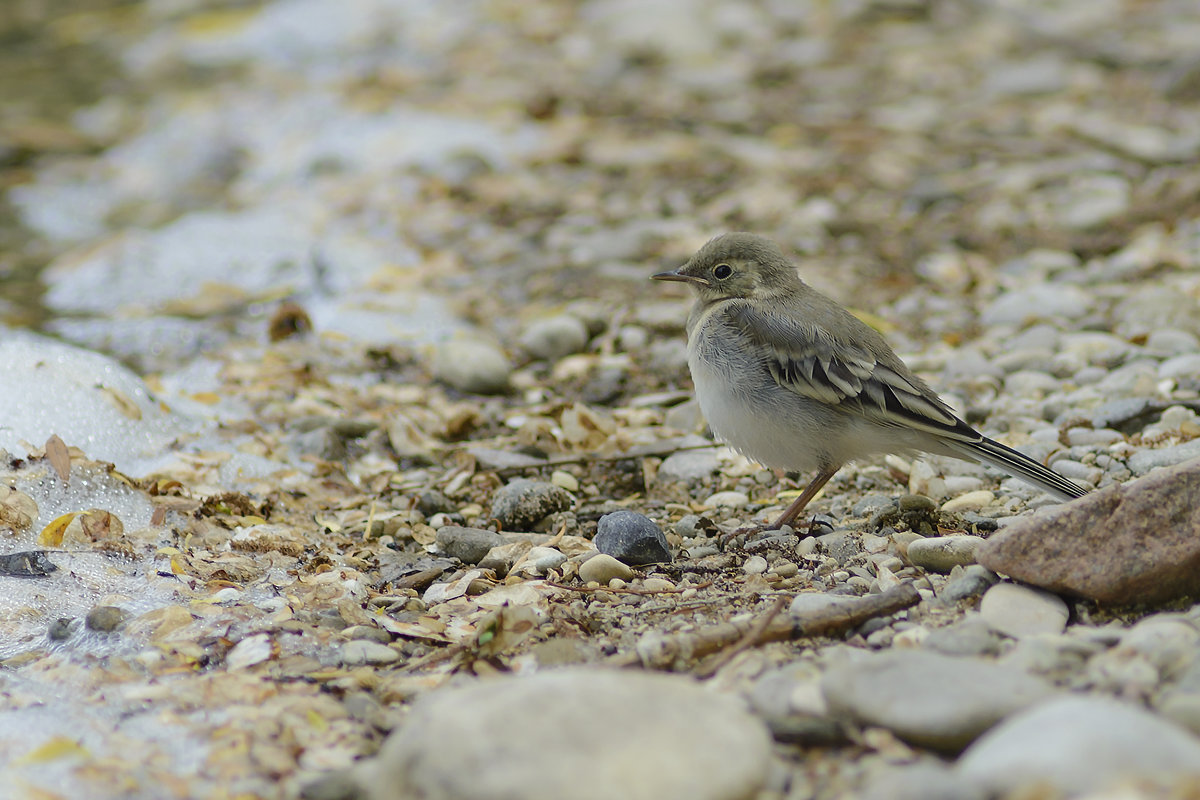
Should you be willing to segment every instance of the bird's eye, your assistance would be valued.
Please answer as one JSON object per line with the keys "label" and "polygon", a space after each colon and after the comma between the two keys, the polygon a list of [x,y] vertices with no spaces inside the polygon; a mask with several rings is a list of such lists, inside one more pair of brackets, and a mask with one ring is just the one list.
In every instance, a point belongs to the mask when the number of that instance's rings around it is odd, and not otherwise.
{"label": "bird's eye", "polygon": [[732,268],[727,264],[719,264],[714,268],[713,273],[714,277],[721,280],[728,278],[733,272]]}

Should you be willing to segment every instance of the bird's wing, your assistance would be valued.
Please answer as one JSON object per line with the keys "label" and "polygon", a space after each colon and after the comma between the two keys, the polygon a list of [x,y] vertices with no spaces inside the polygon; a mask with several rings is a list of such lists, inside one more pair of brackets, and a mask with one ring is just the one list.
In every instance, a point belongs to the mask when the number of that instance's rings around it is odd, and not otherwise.
{"label": "bird's wing", "polygon": [[[755,308],[745,303],[730,303],[727,310],[729,324],[747,338],[749,344],[761,352],[764,363],[780,385],[802,396],[867,417],[879,423],[921,429],[934,434],[974,442],[983,437],[962,421],[894,356],[884,363],[865,347],[849,341],[836,339],[823,328],[813,324],[800,322],[787,315]],[[851,317],[858,338],[878,336],[858,320]]]}

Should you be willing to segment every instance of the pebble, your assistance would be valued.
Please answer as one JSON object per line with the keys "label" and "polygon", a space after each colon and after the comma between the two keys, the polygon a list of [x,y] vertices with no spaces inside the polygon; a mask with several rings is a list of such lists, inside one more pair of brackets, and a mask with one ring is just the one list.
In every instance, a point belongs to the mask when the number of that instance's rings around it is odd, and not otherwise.
{"label": "pebble", "polygon": [[981,537],[970,535],[957,535],[925,538],[914,541],[907,546],[907,559],[914,565],[929,570],[941,573],[947,573],[955,566],[965,566],[975,563],[975,552],[985,539]]}
{"label": "pebble", "polygon": [[887,509],[897,507],[897,501],[892,496],[876,493],[871,493],[864,496],[856,502],[852,508],[852,517],[868,517]]}
{"label": "pebble", "polygon": [[75,619],[68,617],[63,617],[55,620],[48,626],[47,635],[50,641],[64,641],[70,638],[73,632]]}
{"label": "pebble", "polygon": [[660,592],[667,592],[672,591],[677,587],[670,581],[660,577],[648,577],[642,583],[642,588],[649,591]]}
{"label": "pebble", "polygon": [[753,575],[765,573],[769,566],[767,560],[761,556],[756,555],[746,559],[742,566],[742,571],[747,574]]}
{"label": "pebble", "polygon": [[1189,353],[1170,358],[1164,361],[1159,365],[1158,372],[1159,377],[1165,379],[1194,378],[1200,375],[1200,353]]}
{"label": "pebble", "polygon": [[459,526],[446,526],[439,529],[436,534],[436,540],[441,549],[446,555],[456,558],[468,564],[478,564],[492,548],[505,543],[505,539],[499,534],[493,531]]}
{"label": "pebble", "polygon": [[113,606],[97,606],[90,610],[85,619],[85,625],[87,629],[106,633],[115,631],[130,615],[120,608]]}
{"label": "pebble", "polygon": [[1200,737],[1200,687],[1196,688],[1168,689],[1159,696],[1155,704],[1158,711],[1166,718],[1188,730],[1193,734]]}
{"label": "pebble", "polygon": [[771,572],[785,579],[795,577],[799,572],[799,566],[793,562],[781,559],[775,562],[771,567]]}
{"label": "pebble", "polygon": [[344,644],[341,648],[341,659],[343,664],[347,666],[361,666],[365,665],[380,666],[394,663],[400,659],[400,653],[395,649],[387,645],[364,639],[355,639]]}
{"label": "pebble", "polygon": [[922,650],[898,649],[867,654],[827,668],[822,679],[822,689],[831,713],[859,725],[884,727],[908,743],[947,752],[956,752],[1004,718],[1054,693],[1053,687],[1038,678],[989,661],[963,657],[952,657]]}
{"label": "pebble", "polygon": [[1156,468],[1172,466],[1200,457],[1200,439],[1194,439],[1181,444],[1155,449],[1138,451],[1128,458],[1127,465],[1131,472],[1136,476],[1144,475]]}
{"label": "pebble", "polygon": [[951,625],[933,630],[924,639],[922,643],[927,649],[951,656],[975,656],[994,655],[1000,652],[1002,645],[1002,638],[985,621],[976,616],[971,616]]}
{"label": "pebble", "polygon": [[528,548],[526,542],[515,541],[493,547],[477,564],[478,568],[494,570],[500,577],[505,576],[515,561],[525,553]]}
{"label": "pebble", "polygon": [[983,309],[980,320],[987,326],[1006,325],[1019,325],[1032,320],[1046,320],[1051,321],[1076,319],[1087,313],[1091,306],[1091,298],[1080,288],[1068,285],[1035,283],[1003,294]]}
{"label": "pebble", "polygon": [[[1123,484],[1115,484],[1039,514],[1019,518],[989,538],[976,554],[980,564],[1024,582],[1059,592],[1086,597],[1107,605],[1142,604],[1153,605],[1200,593],[1200,575],[1193,566],[1200,557],[1200,460],[1158,470],[1143,478]],[[1187,443],[1200,445],[1200,439]]]}
{"label": "pebble", "polygon": [[543,546],[534,546],[526,554],[525,559],[518,571],[525,570],[531,571],[537,575],[544,575],[560,566],[567,560],[567,556],[557,549]]}
{"label": "pebble", "polygon": [[[676,451],[666,458],[659,466],[657,476],[660,481],[690,484],[699,481],[718,472],[721,466],[721,461],[718,455],[718,447]],[[697,436],[690,436],[681,441],[681,447],[693,444],[706,444],[707,440]]]}
{"label": "pebble", "polygon": [[1156,329],[1150,333],[1145,344],[1146,351],[1171,355],[1192,354],[1200,349],[1200,339],[1189,332],[1175,329]]}
{"label": "pebble", "polygon": [[573,800],[659,800],[678,796],[695,800],[727,800],[754,797],[763,789],[771,758],[771,738],[764,724],[745,710],[740,699],[717,693],[679,676],[570,666],[516,678],[499,678],[429,693],[419,698],[359,780],[371,788],[371,800],[398,800],[421,797],[443,800],[502,800],[506,798],[569,797]]}
{"label": "pebble", "polygon": [[745,493],[736,491],[721,491],[710,496],[703,502],[706,507],[714,508],[721,507],[737,509],[743,508],[749,505],[750,499]]}
{"label": "pebble", "polygon": [[270,634],[264,632],[245,637],[236,643],[227,653],[225,659],[225,667],[230,671],[245,669],[269,660],[276,655],[276,646]]}
{"label": "pebble", "polygon": [[531,322],[520,337],[520,345],[534,357],[547,360],[556,360],[568,355],[582,351],[587,346],[589,335],[588,327],[578,318],[570,314],[560,314]]}
{"label": "pebble", "polygon": [[491,515],[500,522],[503,530],[520,531],[529,530],[549,514],[570,510],[575,501],[571,494],[560,487],[548,482],[525,479],[516,479],[498,490],[493,497]]}
{"label": "pebble", "polygon": [[[665,427],[685,432],[695,433],[704,429],[705,423],[699,404],[692,398],[670,408],[664,415],[663,423]],[[669,474],[679,471],[680,467],[676,464],[672,464],[668,469]],[[712,450],[710,458],[715,458],[716,451]],[[716,471],[719,467],[719,461],[712,471]]]}
{"label": "pebble", "polygon": [[953,603],[980,595],[999,582],[998,575],[985,567],[976,564],[965,567],[960,574],[955,575],[953,569],[950,579],[938,595],[945,601]]}
{"label": "pebble", "polygon": [[920,762],[912,765],[889,766],[872,774],[859,797],[863,800],[987,800],[987,794],[955,771],[939,763]]}
{"label": "pebble", "polygon": [[840,606],[850,606],[854,604],[854,598],[843,595],[835,595],[822,592],[803,592],[796,595],[789,607],[789,614],[798,622],[803,623],[815,615],[824,613],[828,609]]}
{"label": "pebble", "polygon": [[980,606],[980,612],[984,620],[996,630],[1017,639],[1027,636],[1045,633],[1060,633],[1065,629],[1069,614],[1068,606],[1056,595],[1036,588],[1003,581],[990,588],[983,596]]}
{"label": "pebble", "polygon": [[1069,446],[1106,446],[1125,439],[1124,435],[1117,431],[1110,428],[1088,428],[1079,427],[1067,429],[1067,442]]}
{"label": "pebble", "polygon": [[1051,469],[1060,475],[1077,482],[1082,482],[1093,486],[1097,484],[1103,475],[1103,470],[1069,458],[1059,458],[1052,462]]}
{"label": "pebble", "polygon": [[393,639],[387,631],[372,625],[353,625],[342,630],[342,635],[346,638],[352,640],[364,640],[387,644]]}
{"label": "pebble", "polygon": [[433,359],[433,371],[436,378],[463,392],[482,394],[496,394],[508,391],[512,367],[504,353],[497,347],[487,342],[470,340],[451,340],[440,344],[435,351]]}
{"label": "pebble", "polygon": [[639,565],[671,561],[671,552],[666,538],[657,524],[646,516],[625,509],[600,517],[593,543],[599,551],[630,565]]}
{"label": "pebble", "polygon": [[816,539],[824,553],[834,559],[839,565],[844,564],[862,552],[862,545],[860,535],[850,531],[837,531],[816,537]]}
{"label": "pebble", "polygon": [[766,673],[755,681],[747,697],[756,714],[765,721],[777,741],[816,745],[836,744],[845,741],[845,735],[838,722],[829,718],[827,705],[820,688],[820,672],[810,663],[796,661]]}
{"label": "pebble", "polygon": [[577,478],[570,473],[562,470],[556,470],[552,472],[550,482],[569,492],[574,493],[579,491],[579,482]]}
{"label": "pebble", "polygon": [[942,511],[948,513],[959,513],[965,511],[978,511],[992,504],[995,499],[994,493],[986,490],[971,491],[946,501],[942,505]]}
{"label": "pebble", "polygon": [[1134,705],[1096,696],[1064,696],[1037,706],[1002,723],[972,745],[957,762],[956,770],[994,796],[1012,796],[1037,786],[1040,793],[1048,789],[1068,796],[1111,790],[1119,783],[1134,780],[1152,785],[1195,774],[1200,761],[1200,742],[1185,730]]}
{"label": "pebble", "polygon": [[628,581],[633,578],[634,572],[629,566],[606,554],[598,553],[580,564],[578,572],[580,579],[586,583],[595,582],[603,586],[607,585],[614,579]]}
{"label": "pebble", "polygon": [[1023,638],[1004,654],[1003,660],[1006,664],[1033,674],[1041,675],[1057,683],[1077,682],[1080,676],[1085,674],[1088,660],[1103,649],[1103,645],[1085,641],[1067,635],[1043,633]]}

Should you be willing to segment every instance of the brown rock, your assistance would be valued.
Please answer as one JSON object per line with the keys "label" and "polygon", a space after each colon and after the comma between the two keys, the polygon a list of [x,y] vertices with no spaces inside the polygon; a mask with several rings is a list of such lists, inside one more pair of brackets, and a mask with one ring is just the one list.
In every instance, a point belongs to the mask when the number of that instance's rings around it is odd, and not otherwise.
{"label": "brown rock", "polygon": [[1200,595],[1200,458],[1155,472],[1130,484],[1109,486],[1048,513],[1020,520],[991,537],[975,554],[979,564],[1019,580],[1060,593],[1082,596],[1107,604],[1158,604],[1183,596]]}

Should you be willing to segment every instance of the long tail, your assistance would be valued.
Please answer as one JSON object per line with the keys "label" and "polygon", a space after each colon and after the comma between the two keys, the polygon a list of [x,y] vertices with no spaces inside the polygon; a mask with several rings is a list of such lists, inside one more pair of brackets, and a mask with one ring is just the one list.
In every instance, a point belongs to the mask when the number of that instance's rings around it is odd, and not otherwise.
{"label": "long tail", "polygon": [[978,441],[953,441],[947,442],[970,460],[980,461],[1027,482],[1064,501],[1084,496],[1087,491],[1028,457],[1002,444],[981,436]]}

